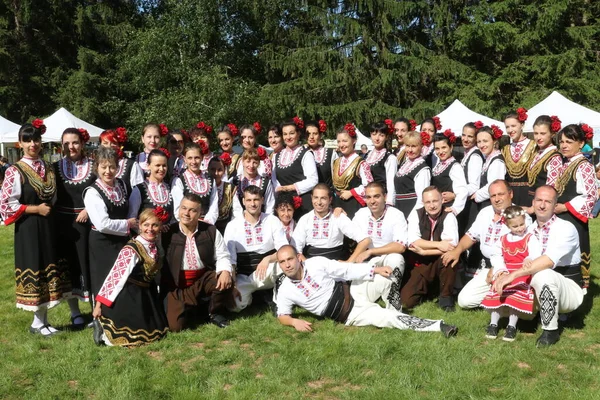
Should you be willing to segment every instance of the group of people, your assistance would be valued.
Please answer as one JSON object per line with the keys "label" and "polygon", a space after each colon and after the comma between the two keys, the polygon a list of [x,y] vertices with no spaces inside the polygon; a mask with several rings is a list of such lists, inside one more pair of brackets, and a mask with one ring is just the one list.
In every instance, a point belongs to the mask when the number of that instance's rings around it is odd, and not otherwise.
{"label": "group of people", "polygon": [[[403,118],[378,122],[371,127],[372,150],[363,158],[355,152],[356,128],[348,123],[336,133],[337,149],[323,147],[328,125],[323,120],[306,122],[296,117],[266,130],[271,153],[256,142],[263,129],[258,122],[239,127],[230,123],[215,130],[203,121],[188,130],[169,130],[164,124],[147,124],[142,131],[143,151],[130,160],[121,151],[128,137],[125,128],[103,131],[95,154],[86,154],[87,131],[69,127],[62,135],[63,158],[52,165],[41,159],[41,139],[46,127],[41,119],[22,126],[18,135],[23,158],[7,169],[0,199],[0,215],[6,225],[15,224],[15,266],[17,307],[34,312],[30,332],[47,337],[59,333],[48,321],[47,310],[65,299],[69,305],[74,329],[88,326],[78,303],[91,301],[95,342],[108,345],[133,346],[151,342],[187,327],[194,310],[207,310],[210,322],[226,328],[230,316],[256,302],[270,307],[281,323],[305,332],[313,329],[309,322],[292,317],[294,305],[348,325],[365,325],[440,332],[447,337],[457,334],[457,327],[440,320],[423,319],[410,314],[415,306],[436,297],[442,310],[454,312],[456,298],[461,308],[485,307],[492,317],[485,336],[496,339],[501,316],[510,318],[503,339],[514,341],[518,318],[533,318],[539,310],[543,331],[537,343],[541,347],[558,342],[558,319],[579,307],[589,284],[590,251],[588,221],[598,197],[594,168],[580,152],[591,135],[586,125],[561,126],[558,117],[541,116],[535,121],[533,141],[522,133],[527,111],[522,108],[504,118],[510,142],[500,149],[501,129],[476,121],[465,124],[461,138],[464,155],[453,149],[457,137],[449,130],[442,131],[438,117],[424,119],[418,132],[414,121]],[[232,150],[237,140],[243,148],[241,155]],[[393,152],[390,145],[393,136],[399,144]]]}

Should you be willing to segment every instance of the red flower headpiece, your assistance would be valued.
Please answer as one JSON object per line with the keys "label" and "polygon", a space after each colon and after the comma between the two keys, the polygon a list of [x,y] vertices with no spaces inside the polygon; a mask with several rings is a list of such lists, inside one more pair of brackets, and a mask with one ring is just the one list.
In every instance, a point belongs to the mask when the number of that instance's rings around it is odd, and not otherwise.
{"label": "red flower headpiece", "polygon": [[208,154],[210,149],[209,148],[208,144],[203,140],[198,139],[195,143],[200,147],[201,153],[203,155],[204,155]]}
{"label": "red flower headpiece", "polygon": [[41,119],[34,119],[32,122],[32,126],[35,128],[40,130],[42,135],[46,132],[46,127],[43,120]]}
{"label": "red flower headpiece", "polygon": [[302,204],[302,198],[299,196],[294,196],[293,199],[293,205],[294,209],[298,209]]}
{"label": "red flower headpiece", "polygon": [[189,134],[186,129],[181,128],[180,131],[181,134],[188,140],[190,139]]}
{"label": "red flower headpiece", "polygon": [[232,159],[229,153],[225,152],[219,156],[226,168],[227,167],[232,164]]}
{"label": "red flower headpiece", "polygon": [[525,108],[523,108],[521,107],[516,110],[518,120],[522,123],[524,123],[527,119],[528,118],[527,111],[529,111]]}
{"label": "red flower headpiece", "polygon": [[318,121],[318,129],[321,134],[325,133],[327,129],[327,125],[325,120],[322,119]]}
{"label": "red flower headpiece", "polygon": [[127,136],[127,130],[123,127],[119,127],[115,129],[116,134],[116,138],[119,143],[119,144],[123,144],[127,142],[128,137]]}
{"label": "red flower headpiece", "polygon": [[490,127],[493,133],[493,139],[496,140],[500,139],[500,138],[503,134],[501,128],[496,125],[491,125],[491,127]]}
{"label": "red flower headpiece", "polygon": [[159,206],[157,206],[157,207],[153,209],[153,212],[160,222],[164,224],[168,222],[169,220],[169,214],[163,207]]}
{"label": "red flower headpiece", "polygon": [[296,116],[293,119],[293,120],[295,124],[298,129],[304,129],[304,122],[300,117]]}
{"label": "red flower headpiece", "polygon": [[197,123],[196,128],[204,130],[206,133],[206,134],[210,135],[213,131],[213,127],[207,124],[203,121],[199,121],[201,122]]}
{"label": "red flower headpiece", "polygon": [[231,133],[234,137],[237,137],[239,134],[239,130],[235,124],[231,123],[230,123],[226,125],[229,129]]}
{"label": "red flower headpiece", "polygon": [[83,142],[84,143],[88,142],[90,138],[90,136],[87,130],[83,128],[78,128],[79,133],[80,131],[81,139]]}
{"label": "red flower headpiece", "polygon": [[593,128],[591,127],[587,124],[581,124],[581,128],[583,131],[584,132],[586,141],[589,141],[593,139],[594,131],[593,133]]}
{"label": "red flower headpiece", "polygon": [[559,132],[561,129],[561,120],[556,116],[554,115],[550,117],[551,121],[551,125],[550,127],[552,132],[555,133]]}
{"label": "red flower headpiece", "polygon": [[388,133],[392,133],[394,131],[394,127],[393,120],[388,118],[389,119],[385,119],[384,122],[387,125],[388,129]]}
{"label": "red flower headpiece", "polygon": [[435,124],[436,131],[440,131],[442,129],[442,125],[439,117],[436,116],[432,118]]}
{"label": "red flower headpiece", "polygon": [[168,127],[164,124],[160,123],[162,124],[159,124],[160,131],[160,135],[162,136],[166,136],[168,133]]}
{"label": "red flower headpiece", "polygon": [[257,135],[260,135],[262,131],[262,127],[260,123],[258,121],[253,123],[253,126],[256,131]]}
{"label": "red flower headpiece", "polygon": [[169,151],[165,148],[161,148],[163,147],[159,148],[160,151],[164,153],[168,160],[171,156],[171,155]]}
{"label": "red flower headpiece", "polygon": [[268,156],[268,155],[266,151],[263,147],[259,146],[257,149],[257,154],[258,152],[259,157],[261,160],[265,160]]}
{"label": "red flower headpiece", "polygon": [[477,130],[481,129],[484,125],[482,121],[476,121],[472,123],[474,124],[474,125]]}
{"label": "red flower headpiece", "polygon": [[356,129],[353,123],[348,123],[344,126],[343,130],[351,137],[354,138],[357,136],[356,133]]}
{"label": "red flower headpiece", "polygon": [[447,138],[451,144],[454,144],[456,140],[456,136],[455,135],[450,129],[446,129],[443,133],[443,135]]}
{"label": "red flower headpiece", "polygon": [[431,138],[427,132],[422,132],[420,133],[421,141],[423,146],[426,147],[430,146],[431,142]]}
{"label": "red flower headpiece", "polygon": [[409,125],[410,131],[415,131],[417,126],[417,122],[413,119],[409,120]]}

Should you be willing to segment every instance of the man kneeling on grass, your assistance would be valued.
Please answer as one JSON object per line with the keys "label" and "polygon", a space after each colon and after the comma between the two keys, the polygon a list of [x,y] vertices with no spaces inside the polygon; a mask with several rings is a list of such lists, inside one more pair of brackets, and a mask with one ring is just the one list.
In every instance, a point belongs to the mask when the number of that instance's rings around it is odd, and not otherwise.
{"label": "man kneeling on grass", "polygon": [[[389,304],[387,300],[395,275],[392,268],[388,266],[376,266],[369,264],[344,263],[320,257],[314,257],[301,262],[295,249],[291,246],[286,245],[281,247],[277,253],[277,259],[285,276],[280,282],[276,301],[278,318],[281,324],[294,327],[297,331],[312,331],[311,322],[291,317],[293,305],[297,305],[316,315],[330,318],[347,325],[361,326],[372,325],[382,328],[386,327],[419,331],[440,331],[447,337],[455,336],[458,330],[456,326],[446,324],[441,320],[427,320],[404,314]],[[387,307],[380,307],[376,302],[380,297]]]}

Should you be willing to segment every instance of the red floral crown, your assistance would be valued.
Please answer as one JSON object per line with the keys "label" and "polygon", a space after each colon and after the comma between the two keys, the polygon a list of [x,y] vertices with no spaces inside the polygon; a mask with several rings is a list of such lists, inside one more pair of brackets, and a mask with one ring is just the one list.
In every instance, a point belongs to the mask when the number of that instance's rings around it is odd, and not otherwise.
{"label": "red floral crown", "polygon": [[450,130],[452,129],[446,129],[443,133],[444,136],[448,139],[451,144],[454,144],[456,141],[456,135]]}
{"label": "red floral crown", "polygon": [[420,133],[421,141],[423,146],[426,147],[430,146],[431,142],[431,138],[427,132],[422,132]]}
{"label": "red floral crown", "polygon": [[260,135],[262,131],[262,127],[260,123],[258,121],[253,123],[253,126],[256,131],[256,134],[259,135]]}
{"label": "red floral crown", "polygon": [[43,120],[41,119],[34,119],[31,124],[34,128],[39,129],[42,135],[46,132],[46,125],[45,125]]}
{"label": "red floral crown", "polygon": [[553,133],[556,133],[560,131],[562,126],[561,127],[561,123],[562,121],[556,116],[554,115],[550,117],[551,121],[551,125],[550,128]]}
{"label": "red floral crown", "polygon": [[231,133],[234,137],[237,137],[239,135],[239,131],[238,127],[234,124],[232,123],[227,124],[227,126],[229,129]]}
{"label": "red floral crown", "polygon": [[169,130],[167,126],[166,125],[161,123],[162,124],[159,124],[160,131],[160,135],[162,136],[166,136],[167,135]]}
{"label": "red floral crown", "polygon": [[78,130],[80,133],[81,140],[85,143],[89,141],[90,137],[90,136],[87,130],[83,128],[78,128]]}
{"label": "red floral crown", "polygon": [[410,119],[409,122],[409,130],[411,131],[415,131],[417,126],[417,122],[413,119]]}
{"label": "red floral crown", "polygon": [[517,115],[517,119],[522,123],[524,123],[527,119],[528,118],[527,111],[529,111],[525,108],[521,107],[516,110]]}
{"label": "red floral crown", "polygon": [[482,121],[476,121],[474,122],[473,123],[473,124],[477,130],[481,129],[484,125]]}
{"label": "red floral crown", "polygon": [[203,140],[199,139],[198,138],[195,142],[200,148],[202,156],[208,154],[210,149],[209,148],[208,144]]}
{"label": "red floral crown", "polygon": [[226,167],[227,167],[232,164],[232,159],[229,153],[223,152],[219,157],[222,161],[225,166]]}
{"label": "red floral crown", "polygon": [[293,199],[293,207],[294,209],[298,209],[302,204],[302,198],[299,196],[294,196]]}
{"label": "red floral crown", "polygon": [[259,146],[257,149],[257,151],[258,155],[261,160],[265,160],[268,156],[268,155],[266,151],[263,147]]}
{"label": "red floral crown", "polygon": [[353,123],[348,123],[344,126],[343,131],[345,131],[350,137],[355,138],[356,138],[356,129]]}
{"label": "red floral crown", "polygon": [[157,207],[153,209],[153,213],[158,219],[162,224],[167,223],[169,220],[169,213],[161,206],[157,206]]}
{"label": "red floral crown", "polygon": [[439,117],[436,116],[432,118],[434,122],[436,130],[436,131],[440,131],[442,129],[442,125]]}
{"label": "red floral crown", "polygon": [[325,120],[322,119],[318,121],[318,129],[321,134],[325,133],[327,129],[327,124]]}
{"label": "red floral crown", "polygon": [[589,141],[593,139],[594,131],[593,133],[593,128],[591,127],[587,124],[581,124],[580,126],[585,135],[586,142],[587,141]]}
{"label": "red floral crown", "polygon": [[212,126],[211,126],[207,124],[203,121],[201,121],[197,123],[196,128],[203,130],[209,135],[212,134],[213,130]]}
{"label": "red floral crown", "polygon": [[162,147],[158,149],[163,153],[164,153],[168,160],[171,156],[171,155],[169,151],[165,148]]}
{"label": "red floral crown", "polygon": [[392,133],[394,131],[394,127],[393,120],[388,118],[389,119],[385,119],[384,122],[386,124],[388,129],[388,133]]}
{"label": "red floral crown", "polygon": [[304,129],[304,122],[300,117],[296,116],[293,118],[294,123],[298,129]]}
{"label": "red floral crown", "polygon": [[501,128],[496,125],[491,125],[490,127],[493,133],[493,135],[492,135],[494,140],[498,140],[503,134]]}
{"label": "red floral crown", "polygon": [[119,144],[123,144],[127,142],[128,138],[127,134],[127,130],[123,127],[119,127],[115,129],[115,133],[116,133],[115,137]]}

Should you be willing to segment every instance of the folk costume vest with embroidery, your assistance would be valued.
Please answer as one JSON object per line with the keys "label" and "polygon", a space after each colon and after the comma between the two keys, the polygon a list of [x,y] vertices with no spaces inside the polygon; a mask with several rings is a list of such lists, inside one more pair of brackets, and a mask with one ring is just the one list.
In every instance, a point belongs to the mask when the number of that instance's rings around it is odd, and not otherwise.
{"label": "folk costume vest with embroidery", "polygon": [[128,278],[128,281],[139,286],[145,286],[154,282],[154,278],[162,268],[163,258],[158,253],[156,259],[149,255],[144,247],[134,240],[130,240],[126,245],[132,248],[136,252],[140,259],[132,271]]}
{"label": "folk costume vest with embroidery", "polygon": [[470,161],[472,157],[478,157],[482,159],[482,165],[484,157],[479,149],[475,149],[465,157],[463,159],[461,162],[461,166],[463,167],[465,178],[468,185],[469,181],[469,161]]}
{"label": "folk costume vest with embroidery", "polygon": [[555,184],[555,188],[558,193],[558,202],[563,204],[567,203],[571,200],[579,195],[577,191],[577,181],[576,177],[577,171],[580,165],[585,162],[590,162],[584,157],[580,157],[579,159],[571,163],[556,181]]}
{"label": "folk costume vest with embroidery", "polygon": [[[250,185],[248,179],[241,176],[236,176],[231,183],[237,187],[236,193],[240,202],[243,207],[243,193],[246,188]],[[260,184],[255,186],[259,187],[263,200],[265,197],[266,191],[270,181],[267,176],[260,176]],[[264,203],[263,206],[264,209]]]}
{"label": "folk costume vest with embroidery", "polygon": [[212,191],[212,179],[206,177],[202,172],[199,177],[187,169],[180,177],[184,188],[183,192],[184,196],[190,193],[194,193],[200,197],[203,214],[207,213],[210,207],[210,199]]}
{"label": "folk costume vest with embroidery", "polygon": [[[439,162],[432,170],[431,185],[436,187],[442,192],[452,192],[453,190],[452,180],[450,176],[450,172],[452,168],[458,161],[454,160],[447,164],[444,169],[439,169],[444,162]],[[447,206],[450,204],[446,204]]]}
{"label": "folk costume vest with embroidery", "polygon": [[332,180],[333,186],[336,191],[347,190],[360,186],[362,184],[362,180],[360,176],[360,165],[365,161],[360,157],[356,157],[348,166],[340,176],[339,173],[341,160],[344,158],[342,157],[335,159],[333,166]]}
{"label": "folk costume vest with embroidery", "polygon": [[128,200],[129,196],[129,192],[124,181],[116,177],[115,187],[119,187],[123,195],[121,201],[115,202],[109,198],[109,197],[97,180],[96,180],[92,186],[97,190],[105,204],[107,208],[107,213],[110,219],[127,219],[128,209],[129,204]]}
{"label": "folk costume vest with embroidery", "polygon": [[118,163],[118,170],[115,178],[119,178],[125,183],[128,193],[131,193],[132,188],[131,185],[131,172],[135,162],[134,160],[126,158],[121,158]]}
{"label": "folk costume vest with embroidery", "polygon": [[50,203],[55,194],[57,189],[55,175],[52,166],[44,161],[45,176],[43,179],[26,163],[22,161],[19,161],[13,165],[19,170],[21,181],[21,191],[20,204],[37,205],[45,203]]}
{"label": "folk costume vest with embroidery", "polygon": [[482,174],[480,182],[480,187],[483,187],[488,184],[488,179],[487,172],[492,163],[496,162],[500,162],[504,163],[504,160],[501,153],[498,153],[490,158],[488,163],[488,160],[484,160],[484,164],[482,170]]}
{"label": "folk costume vest with embroidery", "polygon": [[[319,181],[319,183],[324,183],[331,188],[333,188],[332,176],[331,159],[333,156],[333,149],[329,148],[322,148],[316,151],[312,150],[315,158]],[[322,158],[319,162],[317,155],[322,149]]]}
{"label": "folk costume vest with embroidery", "polygon": [[531,199],[536,189],[541,186],[546,185],[548,174],[548,165],[551,159],[556,156],[561,154],[555,149],[548,152],[540,158],[538,160],[534,155],[534,158],[530,164],[527,173],[528,178],[528,182],[530,189],[530,193]]}
{"label": "folk costume vest with embroidery", "polygon": [[536,146],[534,141],[530,140],[520,157],[515,161],[511,153],[511,144],[507,145],[502,148],[501,152],[503,156],[507,171],[505,180],[513,190],[513,202],[517,205],[528,205],[528,177],[527,173],[529,169],[529,165],[534,157],[536,150]]}
{"label": "folk costume vest with embroidery", "polygon": [[[418,216],[420,233],[423,240],[440,241],[444,226],[444,222],[448,213],[442,211],[436,220],[436,223],[432,233],[431,229],[432,223],[425,209],[426,208],[421,208],[416,211]],[[436,260],[440,256],[420,256],[416,255],[421,264],[427,264]]]}
{"label": "folk costume vest with embroidery", "polygon": [[218,204],[219,212],[218,221],[225,221],[231,218],[232,207],[234,194],[236,191],[236,187],[231,183],[227,182],[223,182],[223,188],[222,192],[218,190]]}
{"label": "folk costume vest with embroidery", "polygon": [[[160,196],[156,193],[151,192],[151,185],[147,180],[137,186],[138,190],[139,190],[142,202],[138,215],[145,209],[155,209],[160,206],[169,214],[169,220],[173,217],[174,209],[173,201],[168,184],[163,182],[155,186],[155,189],[161,192]],[[166,201],[161,199],[166,197]]]}
{"label": "folk costume vest with embroidery", "polygon": [[92,160],[85,158],[81,160],[85,165],[81,176],[76,176],[76,168],[73,162],[65,158],[53,164],[54,169],[56,172],[57,199],[55,206],[58,212],[69,213],[79,212],[85,208],[83,197],[84,189],[90,186],[95,182],[96,178],[92,171]]}
{"label": "folk costume vest with embroidery", "polygon": [[[414,179],[419,172],[428,166],[423,158],[423,161],[419,161],[414,165],[412,169],[405,174],[404,175],[401,166],[396,174],[394,179],[395,191],[396,195],[401,195],[415,194]],[[409,162],[407,158],[403,164]]]}
{"label": "folk costume vest with embroidery", "polygon": [[367,164],[369,164],[372,176],[374,181],[383,184],[385,188],[387,182],[386,175],[385,163],[389,157],[394,155],[390,152],[386,149],[382,157],[371,164],[370,155],[375,151],[373,150],[367,155],[366,160]]}
{"label": "folk costume vest with embroidery", "polygon": [[295,183],[306,179],[302,165],[302,159],[305,153],[310,150],[303,146],[296,156],[296,158],[289,164],[285,166],[281,166],[280,162],[281,158],[282,152],[279,152],[275,157],[275,161],[273,167],[276,171],[278,183],[282,186],[291,185]]}

